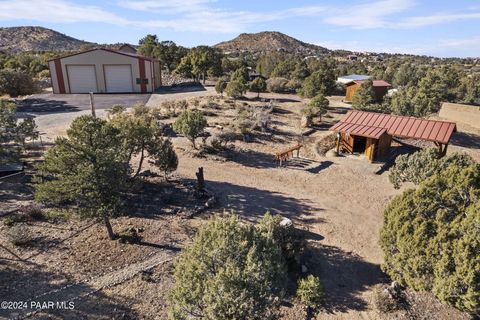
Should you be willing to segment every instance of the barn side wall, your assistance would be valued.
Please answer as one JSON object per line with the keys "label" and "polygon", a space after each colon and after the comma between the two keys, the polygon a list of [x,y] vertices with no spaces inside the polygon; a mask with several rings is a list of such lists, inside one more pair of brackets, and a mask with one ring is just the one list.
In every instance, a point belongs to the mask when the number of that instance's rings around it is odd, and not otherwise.
{"label": "barn side wall", "polygon": [[[145,78],[149,79],[148,83],[146,86],[146,92],[152,92],[154,85],[154,76],[152,62],[148,60],[138,59],[138,58],[115,53],[101,50],[95,50],[80,54],[66,57],[60,59],[65,89],[65,93],[70,93],[67,69],[67,65],[95,65],[95,68],[97,80],[97,89],[99,93],[105,93],[106,89],[104,71],[103,65],[113,65],[117,64],[122,65],[131,64],[133,89],[135,93],[142,93],[141,85],[136,82],[136,78],[141,78],[140,73],[140,63],[145,63]],[[50,61],[49,65],[52,76],[52,84],[54,93],[59,93],[58,90],[59,85],[54,64],[54,61]]]}

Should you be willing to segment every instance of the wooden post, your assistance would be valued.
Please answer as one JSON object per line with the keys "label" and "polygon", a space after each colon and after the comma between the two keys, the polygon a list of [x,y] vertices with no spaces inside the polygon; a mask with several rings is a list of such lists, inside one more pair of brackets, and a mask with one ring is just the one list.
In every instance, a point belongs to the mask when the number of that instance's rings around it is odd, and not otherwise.
{"label": "wooden post", "polygon": [[336,149],[337,154],[339,154],[340,149],[340,145],[342,137],[341,133],[337,133]]}
{"label": "wooden post", "polygon": [[110,222],[109,217],[106,215],[104,215],[104,221],[107,231],[108,235],[110,240],[114,240],[116,239],[116,235],[113,231],[113,229]]}
{"label": "wooden post", "polygon": [[441,153],[440,154],[441,157],[445,156],[447,151],[448,146],[448,142],[447,144],[443,145],[443,150],[442,148],[442,144],[440,144]]}
{"label": "wooden post", "polygon": [[203,171],[203,167],[199,167],[198,170],[197,174],[196,172],[197,182],[197,187],[199,191],[200,191],[204,190],[205,184]]}
{"label": "wooden post", "polygon": [[95,110],[94,97],[93,92],[89,92],[90,102],[91,109],[92,115],[95,119],[96,115]]}

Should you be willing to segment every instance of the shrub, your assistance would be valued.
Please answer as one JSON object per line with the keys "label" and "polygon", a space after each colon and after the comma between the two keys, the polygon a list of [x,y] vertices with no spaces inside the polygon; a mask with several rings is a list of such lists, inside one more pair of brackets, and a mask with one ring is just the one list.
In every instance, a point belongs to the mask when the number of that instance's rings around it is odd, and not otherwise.
{"label": "shrub", "polygon": [[32,77],[27,73],[22,71],[18,71],[9,69],[0,70],[0,94],[8,94],[12,97],[16,97],[20,95],[27,95],[32,94],[38,91],[37,87]]}
{"label": "shrub", "polygon": [[176,170],[178,166],[178,158],[173,147],[173,145],[170,139],[159,139],[152,144],[147,147],[147,150],[151,158],[153,158],[153,164],[161,170],[164,174],[165,178],[167,178],[168,174]]}
{"label": "shrub", "polygon": [[223,97],[223,91],[224,93],[227,84],[224,80],[220,79],[221,80],[218,80],[215,86],[215,89],[217,93],[222,95]]}
{"label": "shrub", "polygon": [[41,220],[46,217],[45,216],[41,205],[34,203],[20,208],[20,212],[31,219],[36,220]]}
{"label": "shrub", "polygon": [[377,310],[383,313],[389,313],[397,310],[402,309],[403,305],[402,304],[404,299],[400,297],[396,296],[396,293],[391,291],[393,290],[389,288],[385,287],[383,288],[379,288],[374,290],[373,299],[373,304]]}
{"label": "shrub", "polygon": [[242,66],[234,71],[231,76],[230,79],[230,81],[236,81],[240,82],[245,85],[246,85],[249,79],[249,76],[248,71],[246,67]]}
{"label": "shrub", "polygon": [[26,215],[22,214],[14,214],[7,216],[4,220],[4,224],[9,227],[10,227],[18,223],[26,222],[28,221],[28,217]]}
{"label": "shrub", "polygon": [[304,80],[302,87],[298,91],[301,96],[307,98],[312,98],[321,93],[325,95],[331,94],[335,88],[335,84],[334,75],[332,72],[331,68],[323,68],[317,71],[316,71]]}
{"label": "shrub", "polygon": [[297,230],[289,219],[286,219],[279,215],[271,215],[268,211],[260,222],[258,228],[260,232],[265,236],[272,239],[282,250],[282,255],[291,269],[299,266],[301,256],[306,246],[306,241],[303,235]]}
{"label": "shrub", "polygon": [[26,246],[30,244],[32,242],[33,238],[32,234],[29,229],[26,225],[22,223],[23,224],[17,224],[11,227],[8,231],[8,235],[9,239],[13,245],[18,246]]}
{"label": "shrub", "polygon": [[226,94],[230,97],[234,99],[236,99],[242,97],[246,90],[246,86],[241,82],[237,80],[236,80],[228,82],[228,83],[225,90]]}
{"label": "shrub", "polygon": [[321,283],[319,278],[313,275],[309,275],[308,277],[298,280],[297,296],[304,305],[308,307],[313,309],[317,309],[320,305],[321,299],[323,295],[323,287]]}
{"label": "shrub", "polygon": [[257,98],[259,97],[260,93],[265,91],[267,86],[265,80],[263,80],[263,79],[259,77],[255,79],[250,83],[250,91],[256,92],[257,94]]}
{"label": "shrub", "polygon": [[396,158],[395,164],[390,171],[389,179],[396,189],[400,188],[401,184],[407,182],[418,184],[439,171],[443,170],[451,164],[455,164],[462,167],[466,167],[475,164],[475,161],[469,156],[465,154],[454,153],[454,154],[440,158],[437,150],[433,148],[429,148],[408,155],[401,155]]}
{"label": "shrub", "polygon": [[189,104],[188,103],[185,99],[181,99],[183,100],[178,100],[175,105],[176,109],[181,110],[182,112],[186,110],[187,110]]}
{"label": "shrub", "polygon": [[286,89],[291,92],[295,92],[299,89],[301,88],[302,84],[301,80],[295,79],[290,79],[286,85]]}
{"label": "shrub", "polygon": [[207,125],[207,121],[201,112],[195,110],[191,111],[187,110],[182,112],[177,119],[173,125],[174,132],[180,133],[184,135],[191,141],[194,148],[196,148],[195,139],[203,133],[204,129]]}
{"label": "shrub", "polygon": [[267,87],[267,91],[275,93],[282,93],[287,92],[287,87],[288,79],[279,77],[273,77],[275,78],[271,78],[266,81]]}
{"label": "shrub", "polygon": [[320,116],[326,114],[329,103],[328,99],[326,99],[324,95],[320,93],[310,100],[310,101],[306,107],[301,110],[302,114],[309,118],[312,118],[316,116]]}
{"label": "shrub", "polygon": [[136,244],[140,243],[142,241],[143,237],[141,236],[136,228],[129,228],[119,232],[117,236],[119,240],[121,243]]}
{"label": "shrub", "polygon": [[225,218],[215,218],[199,230],[191,245],[184,249],[176,263],[174,273],[176,282],[170,293],[171,315],[172,319],[190,319],[194,318],[215,319],[263,319],[267,317],[275,303],[275,298],[281,294],[286,276],[284,261],[280,249],[275,243],[272,238],[261,233],[253,226],[240,223],[237,217],[232,216]]}
{"label": "shrub", "polygon": [[383,226],[381,232],[380,243],[385,255],[385,260],[382,269],[394,280],[415,290],[430,291],[443,302],[450,304],[462,310],[473,312],[480,312],[480,252],[479,224],[480,220],[480,171],[478,165],[471,165],[467,167],[452,164],[436,173],[420,183],[416,190],[408,190],[395,198],[385,210]]}

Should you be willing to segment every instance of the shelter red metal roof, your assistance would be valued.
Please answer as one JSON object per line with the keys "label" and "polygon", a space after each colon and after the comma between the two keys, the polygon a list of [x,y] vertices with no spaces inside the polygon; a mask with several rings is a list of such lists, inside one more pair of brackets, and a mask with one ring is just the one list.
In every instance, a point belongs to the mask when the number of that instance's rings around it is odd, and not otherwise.
{"label": "shelter red metal roof", "polygon": [[371,138],[377,139],[381,138],[379,137],[386,132],[386,128],[382,128],[365,125],[348,123],[344,122],[338,122],[335,126],[330,129],[334,131],[339,131],[348,133],[352,135],[358,135]]}
{"label": "shelter red metal roof", "polygon": [[[383,80],[374,80],[372,81],[373,87],[391,87],[391,84]],[[347,85],[353,83],[357,84],[361,84],[366,81],[369,81],[367,80],[355,80],[348,83],[347,84]]]}
{"label": "shelter red metal roof", "polygon": [[[330,128],[331,131],[347,132],[351,134],[369,137],[377,139],[370,131],[365,131],[371,136],[364,135],[360,129],[353,131],[351,125],[358,125],[373,128],[382,128],[390,135],[403,138],[409,138],[436,142],[444,144],[448,143],[453,132],[456,131],[456,124],[452,122],[422,119],[411,117],[399,116],[361,111],[351,110],[336,124]],[[378,136],[378,133],[374,132]]]}

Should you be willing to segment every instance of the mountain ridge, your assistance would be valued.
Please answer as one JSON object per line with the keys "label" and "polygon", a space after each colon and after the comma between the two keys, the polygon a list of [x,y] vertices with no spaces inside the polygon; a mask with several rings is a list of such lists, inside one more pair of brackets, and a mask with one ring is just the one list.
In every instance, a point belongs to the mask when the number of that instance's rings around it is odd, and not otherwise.
{"label": "mountain ridge", "polygon": [[5,50],[14,52],[35,51],[71,51],[78,50],[85,46],[97,45],[96,43],[80,40],[54,30],[38,26],[19,26],[15,27],[0,27],[0,50]]}
{"label": "mountain ridge", "polygon": [[237,52],[247,52],[256,53],[276,51],[282,51],[299,54],[310,55],[331,53],[331,50],[320,46],[304,42],[280,32],[276,31],[262,31],[264,32],[252,33],[243,33],[231,40],[221,42],[213,46],[223,51],[232,53]]}

